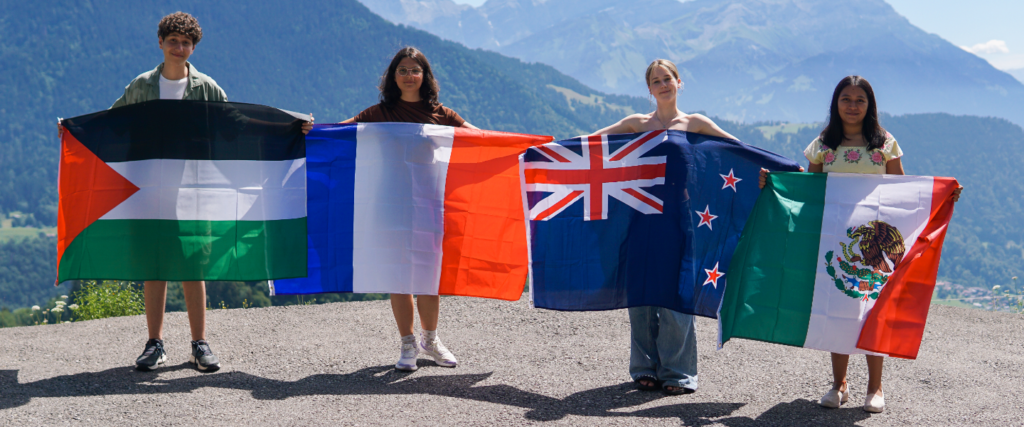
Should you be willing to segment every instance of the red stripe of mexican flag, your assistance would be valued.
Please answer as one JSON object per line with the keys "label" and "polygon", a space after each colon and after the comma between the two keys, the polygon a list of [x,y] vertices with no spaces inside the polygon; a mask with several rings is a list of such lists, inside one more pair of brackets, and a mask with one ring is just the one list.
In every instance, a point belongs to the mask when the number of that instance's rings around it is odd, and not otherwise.
{"label": "red stripe of mexican flag", "polygon": [[943,242],[953,211],[952,193],[958,186],[956,179],[935,177],[933,186],[931,212],[927,226],[904,256],[905,268],[897,268],[882,291],[863,327],[857,344],[857,348],[903,358],[915,359],[918,353],[934,289]]}

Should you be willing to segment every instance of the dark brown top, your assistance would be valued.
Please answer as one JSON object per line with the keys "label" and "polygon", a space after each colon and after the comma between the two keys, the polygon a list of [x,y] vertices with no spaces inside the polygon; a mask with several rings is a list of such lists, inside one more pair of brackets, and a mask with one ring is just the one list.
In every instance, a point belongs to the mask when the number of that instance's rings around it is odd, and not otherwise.
{"label": "dark brown top", "polygon": [[431,108],[426,102],[409,102],[399,99],[391,109],[385,108],[380,104],[374,105],[364,110],[354,117],[354,121],[358,123],[387,122],[397,122],[444,125],[455,127],[460,127],[466,122],[454,111],[441,105]]}

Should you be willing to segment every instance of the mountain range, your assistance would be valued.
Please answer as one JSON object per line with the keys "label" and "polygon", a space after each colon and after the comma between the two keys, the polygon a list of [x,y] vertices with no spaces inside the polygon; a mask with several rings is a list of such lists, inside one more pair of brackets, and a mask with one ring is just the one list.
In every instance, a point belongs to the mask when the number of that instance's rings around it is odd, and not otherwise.
{"label": "mountain range", "polygon": [[490,0],[476,8],[446,0],[362,0],[372,11],[393,22],[407,24],[475,48],[484,48],[527,61],[547,64],[599,91],[647,97],[644,70],[654,58],[667,58],[677,63],[686,87],[679,104],[686,110],[704,110],[721,117],[742,121],[779,120],[807,122],[824,120],[833,88],[842,77],[853,74],[865,75],[875,88],[881,110],[893,114],[940,112],[1001,117],[1024,125],[1024,83],[940,37],[917,28],[882,0],[690,0]]}
{"label": "mountain range", "polygon": [[[107,109],[135,76],[156,66],[163,59],[157,47],[156,24],[162,16],[181,9],[197,15],[206,33],[191,59],[196,68],[216,79],[233,101],[256,103],[315,114],[318,124],[345,120],[377,101],[376,83],[396,50],[405,45],[416,45],[430,57],[441,85],[441,101],[481,128],[549,135],[561,138],[592,132],[634,112],[651,111],[648,99],[597,91],[548,65],[526,62],[484,49],[471,49],[420,30],[386,21],[355,0],[311,0],[285,4],[262,0],[233,5],[195,0],[148,4],[121,0],[82,2],[64,0],[54,3],[30,2],[10,3],[0,21],[6,36],[0,39],[0,192],[0,213],[27,213],[33,224],[52,226],[56,223],[58,140],[53,120]],[[939,277],[966,285],[994,285],[1013,275],[1024,275],[1024,183],[1016,178],[1016,161],[1024,151],[1024,129],[1003,119],[933,114],[883,116],[882,124],[896,135],[907,154],[905,164],[909,174],[956,176],[968,187],[951,229]],[[52,237],[4,243],[0,250],[0,305],[19,306],[53,296]],[[801,151],[820,129],[820,125],[778,127],[775,123],[742,123],[715,118],[728,131],[747,142],[802,161]],[[247,288],[232,294],[253,295]],[[817,103],[824,112],[828,100]]]}

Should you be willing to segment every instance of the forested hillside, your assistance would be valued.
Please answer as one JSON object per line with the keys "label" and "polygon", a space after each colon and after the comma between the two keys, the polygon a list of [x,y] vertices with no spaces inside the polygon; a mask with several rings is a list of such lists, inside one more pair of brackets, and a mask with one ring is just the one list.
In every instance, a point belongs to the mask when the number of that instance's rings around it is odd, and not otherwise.
{"label": "forested hillside", "polygon": [[[441,101],[481,128],[569,137],[601,128],[632,112],[651,109],[646,99],[600,93],[544,64],[527,64],[492,52],[472,50],[421,31],[386,22],[353,0],[318,0],[285,5],[259,0],[239,6],[194,1],[153,4],[116,0],[105,2],[13,3],[0,18],[6,36],[0,39],[0,170],[0,212],[31,213],[18,224],[55,225],[58,144],[55,117],[69,117],[107,108],[133,77],[156,66],[162,58],[156,44],[156,23],[164,14],[183,9],[197,15],[204,28],[204,37],[192,58],[196,68],[217,80],[233,101],[257,103],[314,114],[318,123],[340,122],[377,101],[375,85],[395,49],[412,44],[428,53],[441,83]],[[939,276],[966,285],[1004,283],[1008,276],[1024,274],[1024,216],[1020,200],[1024,190],[1010,162],[1024,154],[1024,131],[1006,120],[942,115],[885,116],[882,123],[898,137],[906,152],[907,173],[957,176],[968,188],[954,218]],[[53,288],[53,238],[32,238],[0,244],[0,304],[16,308],[39,303],[66,290]],[[819,130],[817,126],[766,134],[762,125],[719,121],[722,126],[747,142],[799,159],[803,148]],[[263,283],[211,284],[211,305],[269,304]],[[272,303],[300,302],[294,298],[282,298]],[[345,296],[324,296],[321,300],[349,298]],[[168,305],[179,304],[172,293]]]}
{"label": "forested hillside", "polygon": [[41,303],[53,296],[68,291],[69,285],[54,288],[56,251],[56,239],[52,237],[37,237],[24,239],[14,239],[0,243],[0,307],[19,308]]}

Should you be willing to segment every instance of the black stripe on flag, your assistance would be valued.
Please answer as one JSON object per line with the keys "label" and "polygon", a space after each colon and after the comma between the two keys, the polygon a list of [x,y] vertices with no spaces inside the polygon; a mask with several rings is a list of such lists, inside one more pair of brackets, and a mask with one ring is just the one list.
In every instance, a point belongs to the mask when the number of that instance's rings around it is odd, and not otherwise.
{"label": "black stripe on flag", "polygon": [[118,162],[154,159],[215,160],[254,160],[271,161],[288,160],[305,157],[305,138],[301,131],[302,122],[310,120],[308,116],[260,105],[238,103],[174,100],[154,100],[62,120],[63,126],[86,147],[105,162]]}

